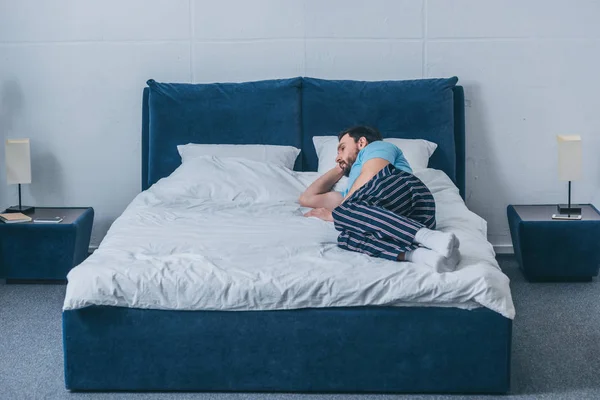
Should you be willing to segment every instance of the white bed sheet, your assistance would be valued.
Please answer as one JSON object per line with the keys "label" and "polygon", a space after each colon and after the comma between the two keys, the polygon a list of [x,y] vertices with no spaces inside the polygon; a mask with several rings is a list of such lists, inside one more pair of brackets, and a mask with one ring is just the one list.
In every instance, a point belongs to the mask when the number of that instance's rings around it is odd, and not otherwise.
{"label": "white bed sheet", "polygon": [[483,306],[512,319],[515,314],[507,277],[499,269],[492,247],[486,238],[487,226],[485,221],[467,209],[450,179],[441,171],[429,169],[415,173],[431,190],[436,200],[438,229],[454,232],[460,238],[462,259],[456,271],[440,274],[425,266],[407,262],[399,263],[343,250],[336,246],[337,232],[331,223],[301,216],[307,209],[301,208],[295,200],[302,190],[318,177],[317,173],[277,170],[296,192],[274,201],[266,197],[261,200],[231,201],[198,197],[198,187],[181,188],[181,178],[174,174],[139,194],[112,226],[98,249],[84,262],[70,271],[63,310],[70,310],[95,305],[171,310],[219,310],[240,311],[376,305],[383,306],[432,306],[471,309]]}

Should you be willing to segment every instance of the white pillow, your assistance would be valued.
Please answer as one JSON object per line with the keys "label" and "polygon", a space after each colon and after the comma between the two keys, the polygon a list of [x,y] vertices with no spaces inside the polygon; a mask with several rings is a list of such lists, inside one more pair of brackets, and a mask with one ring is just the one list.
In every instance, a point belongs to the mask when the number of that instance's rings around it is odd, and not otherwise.
{"label": "white pillow", "polygon": [[172,201],[193,201],[198,200],[224,203],[239,202],[296,202],[301,193],[306,189],[305,184],[296,176],[296,172],[285,167],[269,163],[233,157],[199,156],[188,160],[180,165],[172,174],[160,180],[150,189],[151,193],[163,199],[168,199]]}
{"label": "white pillow", "polygon": [[[401,149],[406,159],[413,170],[414,171],[426,169],[428,166],[429,159],[436,149],[438,144],[422,139],[409,139],[387,138],[383,141],[392,143]],[[335,167],[335,160],[337,156],[337,147],[339,142],[337,136],[314,136],[313,141],[318,159],[318,172],[322,174]]]}
{"label": "white pillow", "polygon": [[182,163],[194,158],[205,156],[211,156],[223,158],[230,157],[243,158],[255,161],[267,162],[288,168],[293,169],[297,157],[301,150],[292,146],[242,144],[238,145],[222,144],[191,144],[177,146],[178,151],[182,159]]}

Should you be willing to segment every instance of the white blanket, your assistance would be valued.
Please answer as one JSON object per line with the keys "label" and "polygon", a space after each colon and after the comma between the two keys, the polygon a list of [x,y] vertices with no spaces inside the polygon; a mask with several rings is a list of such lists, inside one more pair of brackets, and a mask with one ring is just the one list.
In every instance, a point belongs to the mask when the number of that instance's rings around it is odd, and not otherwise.
{"label": "white blanket", "polygon": [[438,229],[455,232],[461,242],[462,261],[455,272],[440,274],[425,266],[406,262],[394,262],[340,249],[336,244],[337,232],[331,223],[301,216],[307,210],[298,206],[297,197],[319,175],[292,171],[275,165],[239,159],[200,158],[181,165],[174,173],[138,195],[114,223],[99,247],[88,259],[69,272],[64,311],[94,305],[101,305],[172,310],[263,310],[376,305],[385,306],[449,306],[470,309],[483,306],[512,319],[515,313],[509,288],[509,280],[500,270],[486,236],[486,222],[468,210],[450,179],[441,171],[429,169],[415,173],[431,190],[436,200]]}

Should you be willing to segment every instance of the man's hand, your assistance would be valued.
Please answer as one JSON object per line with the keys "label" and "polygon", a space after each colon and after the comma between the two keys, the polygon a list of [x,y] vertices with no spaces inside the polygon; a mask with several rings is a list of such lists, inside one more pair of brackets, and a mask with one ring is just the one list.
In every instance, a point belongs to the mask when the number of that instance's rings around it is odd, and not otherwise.
{"label": "man's hand", "polygon": [[316,208],[312,210],[303,215],[306,217],[316,217],[325,221],[332,222],[333,222],[332,211],[328,209],[324,208]]}
{"label": "man's hand", "polygon": [[335,171],[336,175],[339,177],[336,183],[344,176],[344,169],[342,168],[341,167],[339,163],[336,163],[335,167],[332,168],[333,171]]}

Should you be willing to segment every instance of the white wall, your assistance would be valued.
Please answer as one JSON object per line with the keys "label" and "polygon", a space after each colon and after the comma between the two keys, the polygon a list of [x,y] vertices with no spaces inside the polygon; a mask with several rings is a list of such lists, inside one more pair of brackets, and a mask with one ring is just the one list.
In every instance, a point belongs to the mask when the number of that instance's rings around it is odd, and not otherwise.
{"label": "white wall", "polygon": [[[511,243],[504,210],[509,203],[553,203],[565,200],[566,184],[556,181],[556,134],[581,134],[584,141],[584,180],[574,184],[574,201],[600,203],[600,173],[598,151],[600,144],[600,23],[600,1],[437,0],[314,0],[292,1],[268,0],[127,0],[82,1],[0,0],[0,136],[32,138],[34,184],[25,187],[25,202],[36,205],[92,205],[97,211],[92,243],[98,244],[109,226],[140,189],[140,140],[141,92],[146,80],[190,82],[238,81],[301,76],[346,79],[403,79],[457,75],[466,91],[467,117],[467,205],[489,221],[490,242],[500,246]],[[16,202],[16,189],[5,185],[4,165],[0,162],[0,206]]]}

